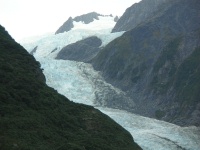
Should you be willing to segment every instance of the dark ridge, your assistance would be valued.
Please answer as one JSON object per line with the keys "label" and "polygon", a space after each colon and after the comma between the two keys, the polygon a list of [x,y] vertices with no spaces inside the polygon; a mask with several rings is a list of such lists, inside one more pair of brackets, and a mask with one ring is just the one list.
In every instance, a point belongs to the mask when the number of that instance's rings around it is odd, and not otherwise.
{"label": "dark ridge", "polygon": [[101,46],[102,42],[100,39],[95,36],[93,36],[88,38],[87,38],[83,40],[77,42],[66,46],[67,47],[62,48],[62,49],[58,54],[56,58],[57,59],[72,60],[77,61],[86,62],[90,61],[93,57],[95,57],[97,53],[98,53],[100,49],[99,47]]}
{"label": "dark ridge", "polygon": [[32,56],[37,50],[38,46],[36,46],[30,53]]}

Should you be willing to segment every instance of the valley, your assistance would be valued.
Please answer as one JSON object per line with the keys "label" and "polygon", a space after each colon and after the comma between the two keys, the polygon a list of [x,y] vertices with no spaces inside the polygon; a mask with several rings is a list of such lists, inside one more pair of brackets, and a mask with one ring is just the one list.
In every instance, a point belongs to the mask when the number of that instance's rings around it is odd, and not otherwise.
{"label": "valley", "polygon": [[[27,39],[20,42],[25,48],[30,53],[41,63],[41,67],[46,78],[46,83],[73,102],[93,106],[110,117],[132,134],[135,141],[145,150],[199,150],[200,146],[199,107],[199,76],[199,25],[198,5],[196,0],[192,0],[191,3],[185,0],[182,4],[180,0],[172,1],[163,0],[162,3],[156,0],[152,0],[152,4],[156,3],[155,11],[151,11],[145,0],[139,5],[128,8],[115,27],[114,17],[100,15],[96,13],[92,13],[85,15],[74,18],[70,18],[55,32],[45,37],[32,40]],[[131,26],[134,19],[134,15],[138,17],[137,24]],[[149,12],[146,20],[139,16]],[[76,20],[77,18],[83,18],[90,21],[85,24],[85,20]],[[144,12],[139,12],[141,7],[146,8]],[[186,8],[188,14],[184,13]],[[172,17],[175,13],[177,17]],[[131,9],[138,10],[133,12]],[[188,19],[186,22],[184,18]]]}
{"label": "valley", "polygon": [[[197,150],[200,146],[199,140],[200,140],[200,127],[182,127],[169,123],[151,118],[148,118],[138,115],[122,110],[122,107],[126,107],[130,105],[130,104],[134,106],[133,109],[137,106],[132,102],[130,97],[128,97],[126,93],[106,82],[102,76],[100,72],[94,70],[91,64],[86,63],[67,60],[58,60],[54,59],[55,55],[50,52],[57,46],[58,42],[54,42],[58,37],[54,35],[51,36],[55,38],[45,40],[52,44],[51,48],[48,48],[48,42],[46,45],[40,41],[36,42],[40,47],[40,44],[44,46],[37,50],[35,56],[40,63],[41,63],[41,67],[46,78],[46,83],[51,87],[74,102],[88,105],[93,106],[109,116],[127,130],[131,133],[135,141],[145,150],[151,150],[155,149],[164,150],[180,150],[184,149],[189,150]],[[33,44],[27,45],[27,47],[31,47],[29,51],[36,46]],[[123,100],[124,106],[119,103]],[[45,53],[44,54],[44,50],[50,50]]]}

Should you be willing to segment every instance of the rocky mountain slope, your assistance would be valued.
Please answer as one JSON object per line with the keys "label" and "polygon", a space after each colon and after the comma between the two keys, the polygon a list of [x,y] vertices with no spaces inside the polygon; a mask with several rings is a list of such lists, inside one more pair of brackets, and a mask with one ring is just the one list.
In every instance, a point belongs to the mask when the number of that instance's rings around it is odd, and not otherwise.
{"label": "rocky mountain slope", "polygon": [[[200,125],[200,97],[199,93],[200,85],[200,65],[200,59],[199,55],[200,47],[200,4],[198,0],[179,0],[171,1],[169,0],[154,13],[155,15],[150,18],[110,43],[102,50],[98,54],[92,61],[94,68],[101,71],[105,79],[109,82],[127,92],[131,96],[137,107],[137,109],[125,108],[124,109],[144,115],[161,119],[181,125]],[[127,27],[131,25],[131,22],[126,22]],[[132,16],[130,17],[125,20],[131,20]],[[129,8],[129,12],[134,11]],[[131,7],[135,8],[138,4]],[[148,2],[146,1],[142,1],[141,3]],[[127,15],[125,12],[125,19]]]}
{"label": "rocky mountain slope", "polygon": [[120,17],[112,31],[113,32],[127,31],[132,29],[143,22],[147,20],[153,16],[157,14],[155,13],[160,9],[162,5],[165,5],[165,1],[166,2],[170,0],[142,0],[141,2],[137,3],[126,9],[126,10],[122,17]]}
{"label": "rocky mountain slope", "polygon": [[106,149],[111,150],[115,149],[122,150],[134,150],[141,149],[133,140],[130,134],[108,117],[92,107],[71,102],[65,97],[59,94],[53,89],[47,86],[45,82],[45,78],[40,68],[40,64],[30,55],[26,51],[23,47],[16,43],[8,34],[2,26],[0,26],[0,104],[0,149],[4,150],[13,149],[21,150],[25,149],[34,150],[56,150],[54,149],[62,150],[71,149],[83,150]]}
{"label": "rocky mountain slope", "polygon": [[79,61],[83,62],[87,62],[91,60],[92,58],[96,56],[96,55],[99,51],[102,44],[102,40],[95,36],[92,36],[85,39],[71,44],[66,46],[60,50],[61,51],[57,54],[56,59],[71,60]]}

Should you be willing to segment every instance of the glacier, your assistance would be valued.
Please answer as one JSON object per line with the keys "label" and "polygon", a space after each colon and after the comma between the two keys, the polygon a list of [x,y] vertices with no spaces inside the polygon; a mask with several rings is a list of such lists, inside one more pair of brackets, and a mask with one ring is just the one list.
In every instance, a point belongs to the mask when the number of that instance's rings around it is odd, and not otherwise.
{"label": "glacier", "polygon": [[[54,59],[59,51],[65,46],[75,42],[94,35],[98,37],[103,41],[101,47],[106,45],[117,37],[121,36],[125,32],[114,33],[110,33],[114,24],[114,17],[101,17],[101,18],[88,25],[86,25],[80,22],[75,23],[75,27],[70,31],[56,35],[52,34],[49,34],[40,38],[34,38],[26,39],[20,42],[29,53],[37,46],[37,51],[33,54],[37,61],[41,62],[41,67],[46,78],[47,85],[54,88],[61,94],[69,98],[70,100],[75,102],[93,106],[110,117],[131,133],[135,141],[145,150],[200,150],[200,128],[192,126],[190,127],[181,127],[173,124],[158,120],[137,115],[120,109],[120,105],[114,104],[116,100],[122,100],[127,101],[127,105],[132,102],[130,98],[122,91],[105,82],[101,75],[101,73],[94,70],[92,65],[86,63],[66,60],[58,60]],[[56,52],[52,50],[57,49]]]}
{"label": "glacier", "polygon": [[[112,29],[116,22],[114,22],[114,17],[106,16],[108,17],[99,17],[99,20],[96,20],[89,24],[85,24],[81,22],[75,22],[74,20],[74,27],[70,31],[58,34],[48,33],[50,34],[41,35],[41,38],[37,37],[32,37],[24,39],[21,41],[19,41],[28,52],[30,52],[37,46],[38,46],[37,51],[38,52],[34,54],[34,57],[45,57],[54,58],[56,57],[58,53],[63,47],[76,42],[82,40],[91,36],[97,36],[102,41],[102,45],[99,47],[103,47],[116,38],[122,35],[125,32],[121,32],[111,33]],[[54,52],[51,52],[55,49],[58,49]]]}
{"label": "glacier", "polygon": [[99,110],[106,114],[113,119],[131,133],[134,138],[134,141],[140,145],[144,150],[199,150],[200,148],[200,128],[198,127],[190,126],[192,127],[182,127],[169,123],[150,118],[144,117],[134,114],[121,110],[113,109],[109,108],[97,107]]}

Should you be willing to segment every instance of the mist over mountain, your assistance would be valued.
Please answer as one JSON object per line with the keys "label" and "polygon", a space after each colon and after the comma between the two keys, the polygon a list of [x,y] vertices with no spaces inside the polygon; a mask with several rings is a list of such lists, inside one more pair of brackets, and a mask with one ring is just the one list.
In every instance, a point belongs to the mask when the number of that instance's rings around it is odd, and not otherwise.
{"label": "mist over mountain", "polygon": [[[144,0],[139,3],[134,5],[128,9],[120,19],[124,19],[123,30],[129,30],[120,37],[111,42],[103,49],[102,49],[92,61],[94,68],[101,71],[106,81],[128,93],[136,104],[137,108],[134,110],[131,108],[123,108],[129,111],[136,112],[143,115],[158,118],[184,126],[191,125],[200,125],[200,97],[199,92],[200,86],[200,82],[199,78],[200,74],[200,59],[199,55],[200,47],[200,4],[198,0],[193,0],[189,1],[185,0],[165,1],[165,5],[154,5],[157,7],[150,18],[139,22],[142,22],[136,26],[129,20],[137,20],[136,14],[142,14],[143,9],[149,11],[148,9],[149,2],[153,4],[159,1],[146,1]],[[119,24],[120,20],[116,23]]]}

